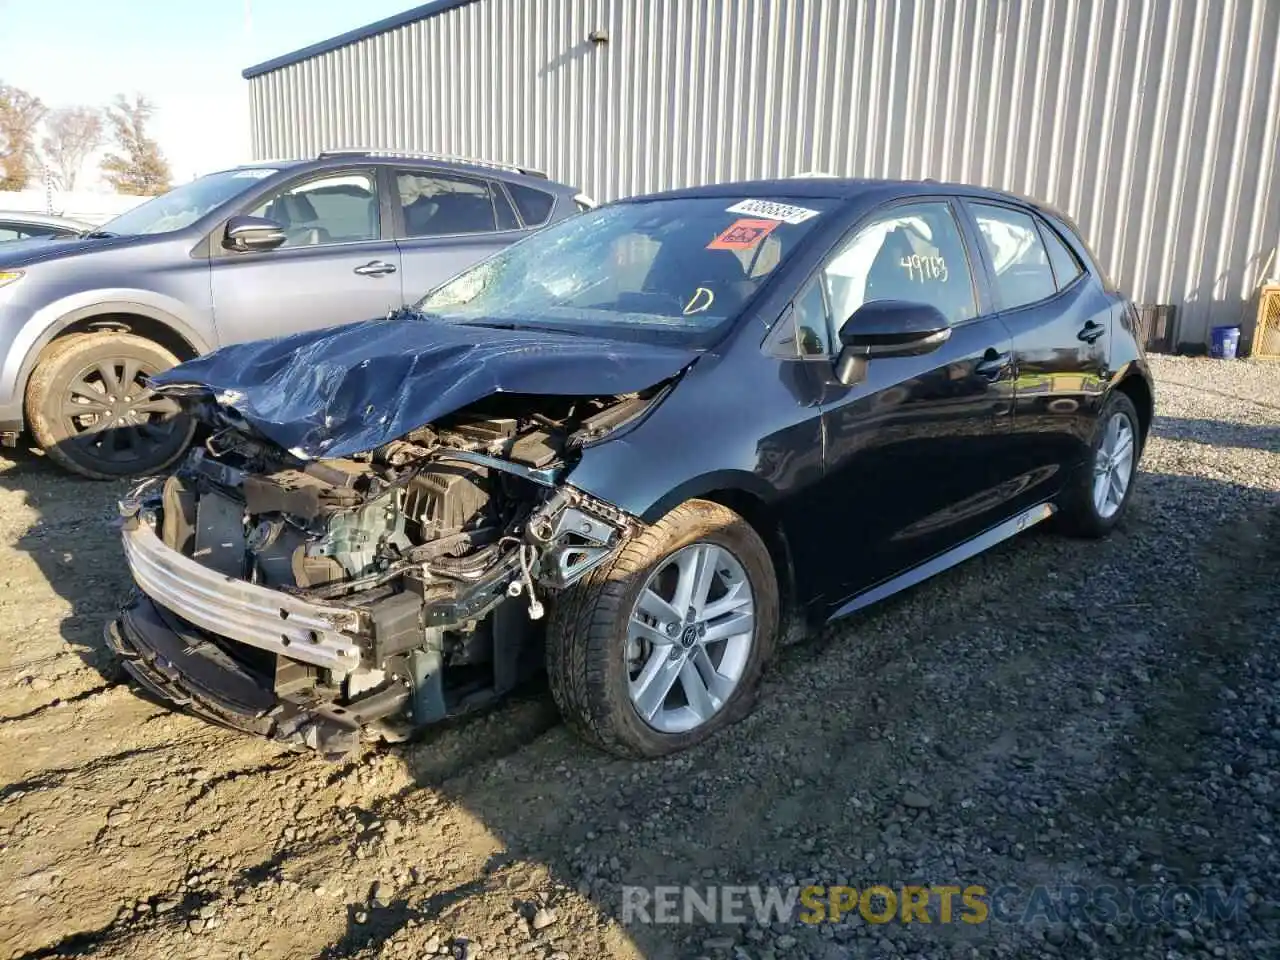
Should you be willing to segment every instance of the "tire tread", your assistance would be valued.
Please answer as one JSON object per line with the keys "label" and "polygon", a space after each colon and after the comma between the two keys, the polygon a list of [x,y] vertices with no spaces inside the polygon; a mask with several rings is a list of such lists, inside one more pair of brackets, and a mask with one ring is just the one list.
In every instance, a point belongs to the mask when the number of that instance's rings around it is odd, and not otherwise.
{"label": "tire tread", "polygon": [[[116,474],[95,470],[68,456],[62,447],[54,426],[44,409],[55,381],[63,372],[62,363],[66,355],[88,344],[92,345],[109,338],[142,344],[149,350],[161,355],[174,365],[181,361],[169,351],[147,338],[131,334],[104,331],[72,334],[56,339],[45,348],[26,386],[24,394],[24,405],[27,424],[36,443],[50,460],[67,471],[93,480],[118,480],[128,474]],[[183,444],[182,448],[164,463],[151,469],[157,471],[164,469],[181,456],[187,444]],[[195,426],[192,422],[189,432],[194,433]]]}
{"label": "tire tread", "polygon": [[[619,701],[608,674],[610,656],[615,656],[624,596],[637,576],[668,552],[672,541],[692,531],[730,527],[740,529],[756,542],[752,544],[767,561],[768,549],[747,522],[726,507],[709,501],[690,499],[627,541],[615,556],[555,598],[548,626],[547,671],[552,694],[572,731],[591,744],[617,756],[639,758],[669,751],[647,748],[630,735],[622,711],[633,710],[629,701]],[[757,621],[761,625],[755,641],[761,648],[761,666],[772,650],[777,621],[776,583],[768,584],[772,597],[757,597]],[[723,710],[729,723],[749,711],[759,673],[742,681],[748,683]]]}

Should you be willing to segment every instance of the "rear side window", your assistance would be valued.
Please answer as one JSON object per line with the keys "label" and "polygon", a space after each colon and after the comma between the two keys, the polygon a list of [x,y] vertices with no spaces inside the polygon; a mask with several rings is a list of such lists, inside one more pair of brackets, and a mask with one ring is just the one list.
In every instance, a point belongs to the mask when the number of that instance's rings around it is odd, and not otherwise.
{"label": "rear side window", "polygon": [[1066,245],[1048,225],[1042,222],[1040,226],[1049,262],[1056,281],[1057,290],[1062,290],[1084,271],[1079,261]]}
{"label": "rear side window", "polygon": [[426,237],[493,232],[498,228],[493,192],[488,181],[434,173],[401,172],[396,174],[398,201],[402,207],[405,235],[409,237]]}
{"label": "rear side window", "polygon": [[545,223],[550,216],[555,200],[554,196],[543,191],[520,184],[508,183],[513,200],[525,224],[530,227],[539,226]]}
{"label": "rear side window", "polygon": [[970,205],[995,275],[995,284],[1002,309],[1012,309],[1052,297],[1056,291],[1053,272],[1036,223],[1030,215],[1008,208],[975,203]]}

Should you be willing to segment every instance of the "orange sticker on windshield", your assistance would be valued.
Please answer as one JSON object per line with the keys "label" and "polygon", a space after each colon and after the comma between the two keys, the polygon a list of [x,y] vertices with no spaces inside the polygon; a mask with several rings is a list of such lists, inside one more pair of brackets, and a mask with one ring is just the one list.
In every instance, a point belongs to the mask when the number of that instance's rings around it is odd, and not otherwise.
{"label": "orange sticker on windshield", "polygon": [[760,219],[738,219],[713,240],[706,248],[710,250],[748,250],[753,248],[774,229],[781,225],[781,221]]}

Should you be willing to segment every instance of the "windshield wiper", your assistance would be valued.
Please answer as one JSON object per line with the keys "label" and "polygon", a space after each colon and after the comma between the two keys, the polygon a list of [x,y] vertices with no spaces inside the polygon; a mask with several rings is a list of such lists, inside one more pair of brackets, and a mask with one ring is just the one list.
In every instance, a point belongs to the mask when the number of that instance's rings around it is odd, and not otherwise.
{"label": "windshield wiper", "polygon": [[82,239],[102,239],[113,238],[120,235],[112,232],[100,230],[86,231],[80,235]]}
{"label": "windshield wiper", "polygon": [[562,326],[547,324],[529,324],[492,320],[490,321],[456,321],[458,325],[483,327],[492,329],[527,332],[543,332],[582,337],[591,337],[592,334]]}

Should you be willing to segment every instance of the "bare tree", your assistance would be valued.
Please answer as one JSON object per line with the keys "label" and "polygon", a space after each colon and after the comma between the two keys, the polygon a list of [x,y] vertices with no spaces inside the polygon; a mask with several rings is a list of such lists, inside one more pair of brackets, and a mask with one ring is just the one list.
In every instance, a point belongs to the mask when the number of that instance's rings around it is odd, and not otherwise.
{"label": "bare tree", "polygon": [[45,113],[45,107],[38,98],[19,88],[0,83],[0,190],[22,190],[27,186],[37,162],[34,140],[35,130]]}
{"label": "bare tree", "polygon": [[144,95],[136,94],[132,101],[120,94],[106,110],[106,116],[117,150],[104,158],[101,166],[106,178],[119,193],[134,195],[156,195],[169,190],[171,181],[171,171],[157,143],[146,134],[147,125],[154,113],[154,106]]}
{"label": "bare tree", "polygon": [[58,186],[67,192],[74,189],[76,180],[86,160],[103,143],[103,125],[101,113],[95,109],[81,106],[54,110],[46,117],[42,151],[44,160]]}

